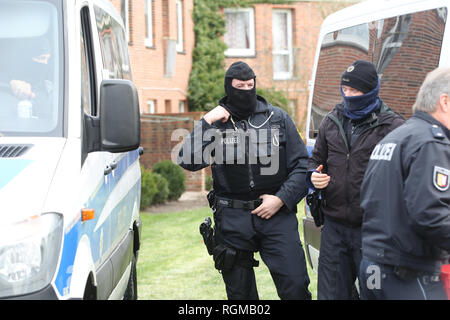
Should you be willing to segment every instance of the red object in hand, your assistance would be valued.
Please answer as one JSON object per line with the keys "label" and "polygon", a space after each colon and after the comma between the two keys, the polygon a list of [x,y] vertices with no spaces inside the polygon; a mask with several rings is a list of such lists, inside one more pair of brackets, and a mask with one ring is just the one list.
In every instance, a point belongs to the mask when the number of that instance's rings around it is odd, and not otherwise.
{"label": "red object in hand", "polygon": [[447,265],[443,265],[441,271],[441,278],[444,284],[444,288],[446,292],[448,300],[450,300],[450,264],[445,264]]}

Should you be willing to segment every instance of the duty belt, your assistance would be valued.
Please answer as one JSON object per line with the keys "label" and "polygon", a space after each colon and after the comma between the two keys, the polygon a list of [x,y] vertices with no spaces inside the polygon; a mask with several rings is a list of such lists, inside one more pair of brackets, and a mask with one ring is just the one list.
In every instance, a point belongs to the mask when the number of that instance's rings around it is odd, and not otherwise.
{"label": "duty belt", "polygon": [[261,199],[246,201],[239,200],[220,197],[216,196],[215,201],[216,205],[224,207],[239,209],[249,210],[253,210],[257,208],[262,203],[262,199]]}
{"label": "duty belt", "polygon": [[436,274],[428,274],[414,270],[407,268],[395,266],[393,268],[395,274],[400,278],[404,280],[410,280],[413,278],[419,278],[425,284],[436,282],[440,282],[440,275]]}

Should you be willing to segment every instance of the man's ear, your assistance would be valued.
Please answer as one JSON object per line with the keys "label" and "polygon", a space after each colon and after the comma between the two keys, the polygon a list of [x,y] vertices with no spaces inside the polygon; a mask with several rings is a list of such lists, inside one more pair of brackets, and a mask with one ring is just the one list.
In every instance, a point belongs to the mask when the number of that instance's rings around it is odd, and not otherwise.
{"label": "man's ear", "polygon": [[450,113],[450,98],[448,94],[444,93],[443,92],[440,96],[439,101],[440,106],[442,111],[445,113]]}

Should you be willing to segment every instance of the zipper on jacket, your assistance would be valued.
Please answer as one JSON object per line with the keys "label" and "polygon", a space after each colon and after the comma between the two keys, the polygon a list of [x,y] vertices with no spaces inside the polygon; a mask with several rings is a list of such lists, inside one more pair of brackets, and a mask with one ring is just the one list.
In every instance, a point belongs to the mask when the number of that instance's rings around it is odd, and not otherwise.
{"label": "zipper on jacket", "polygon": [[[346,186],[348,183],[348,179],[347,181],[348,176],[349,162],[350,154],[350,150],[347,138],[346,137],[345,131],[341,123],[338,119],[337,117],[330,113],[328,116],[337,126],[346,146],[347,150],[346,159],[346,165],[345,182]],[[349,200],[348,188],[345,188],[345,197],[347,205],[350,201]],[[345,215],[346,216],[350,215],[348,213],[349,208],[347,206],[347,211]]]}
{"label": "zipper on jacket", "polygon": [[[249,182],[250,192],[254,191],[255,187],[254,177],[253,175],[252,168],[250,162],[250,154],[249,156],[250,150],[250,140],[248,144],[247,143],[247,139],[244,140],[246,140],[245,142],[246,146],[245,147],[247,166],[248,170]],[[244,120],[242,120],[242,125],[244,132],[247,132],[248,126],[246,121]]]}

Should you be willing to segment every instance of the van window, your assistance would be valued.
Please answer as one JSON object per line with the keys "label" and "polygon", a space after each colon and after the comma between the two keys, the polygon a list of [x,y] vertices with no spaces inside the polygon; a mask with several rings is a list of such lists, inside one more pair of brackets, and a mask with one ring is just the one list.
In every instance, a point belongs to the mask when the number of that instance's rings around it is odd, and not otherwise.
{"label": "van window", "polygon": [[103,61],[103,67],[108,73],[110,79],[126,79],[131,80],[131,71],[126,38],[125,33],[123,29],[118,22],[102,9],[96,6],[94,8],[97,25],[98,30]]}
{"label": "van window", "polygon": [[314,139],[317,135],[320,124],[324,116],[334,108],[342,99],[339,88],[341,75],[352,62],[359,59],[370,61],[375,64],[381,79],[380,97],[391,108],[407,118],[411,116],[411,108],[415,101],[417,93],[427,73],[438,67],[447,14],[447,8],[439,8],[380,20],[335,31],[325,35],[322,44],[316,73],[309,128],[309,138]]}
{"label": "van window", "polygon": [[61,21],[62,13],[60,1],[20,1],[6,0],[0,2],[0,136],[63,136],[63,46],[62,35],[63,25]]}

